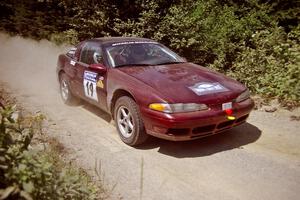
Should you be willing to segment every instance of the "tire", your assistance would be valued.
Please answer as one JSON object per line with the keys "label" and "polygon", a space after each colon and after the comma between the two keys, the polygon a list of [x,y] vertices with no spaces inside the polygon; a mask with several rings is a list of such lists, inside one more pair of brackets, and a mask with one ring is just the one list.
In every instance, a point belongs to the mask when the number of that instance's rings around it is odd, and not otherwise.
{"label": "tire", "polygon": [[122,141],[128,145],[131,146],[136,146],[146,141],[148,137],[148,135],[145,131],[144,125],[140,115],[140,113],[137,105],[133,99],[127,96],[123,96],[118,99],[115,105],[114,112],[114,117],[116,124],[117,130]]}
{"label": "tire", "polygon": [[68,105],[76,105],[81,101],[78,98],[73,95],[70,89],[69,82],[69,81],[66,75],[64,73],[60,75],[60,91],[61,97],[64,103]]}

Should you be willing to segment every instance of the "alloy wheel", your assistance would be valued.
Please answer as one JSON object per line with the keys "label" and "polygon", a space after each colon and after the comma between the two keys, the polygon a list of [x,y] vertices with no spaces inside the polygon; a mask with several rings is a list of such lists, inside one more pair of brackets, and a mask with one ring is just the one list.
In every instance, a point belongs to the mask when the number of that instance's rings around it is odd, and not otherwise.
{"label": "alloy wheel", "polygon": [[124,106],[120,106],[117,112],[117,122],[119,129],[121,133],[125,138],[129,138],[134,132],[134,121],[132,116],[129,110],[129,109]]}
{"label": "alloy wheel", "polygon": [[69,90],[68,85],[66,81],[66,80],[63,79],[61,82],[61,95],[64,101],[67,101],[69,96]]}

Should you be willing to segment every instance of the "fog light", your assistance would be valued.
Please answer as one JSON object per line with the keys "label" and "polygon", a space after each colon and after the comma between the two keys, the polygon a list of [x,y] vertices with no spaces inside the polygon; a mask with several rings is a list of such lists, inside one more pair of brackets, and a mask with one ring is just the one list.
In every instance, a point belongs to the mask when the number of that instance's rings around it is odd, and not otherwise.
{"label": "fog light", "polygon": [[154,125],[153,130],[156,134],[157,133],[165,134],[166,133],[168,129],[166,128],[155,126]]}

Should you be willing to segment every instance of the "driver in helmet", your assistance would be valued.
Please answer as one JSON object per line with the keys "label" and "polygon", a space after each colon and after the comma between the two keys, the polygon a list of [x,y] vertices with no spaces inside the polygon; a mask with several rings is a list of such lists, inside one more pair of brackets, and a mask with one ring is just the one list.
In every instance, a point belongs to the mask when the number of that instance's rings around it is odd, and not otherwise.
{"label": "driver in helmet", "polygon": [[95,64],[102,63],[102,57],[100,53],[96,51],[97,52],[94,52],[93,56],[93,60]]}

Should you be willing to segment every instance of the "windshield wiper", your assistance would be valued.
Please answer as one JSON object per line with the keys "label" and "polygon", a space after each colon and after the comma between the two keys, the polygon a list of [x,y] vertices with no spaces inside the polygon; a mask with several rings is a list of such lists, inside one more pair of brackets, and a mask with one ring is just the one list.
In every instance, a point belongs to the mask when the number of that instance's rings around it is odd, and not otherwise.
{"label": "windshield wiper", "polygon": [[184,63],[186,62],[176,61],[172,61],[170,62],[166,62],[157,64],[157,65],[161,65],[174,64]]}
{"label": "windshield wiper", "polygon": [[114,67],[116,68],[120,67],[133,66],[154,66],[151,64],[121,64],[123,65],[118,65]]}

